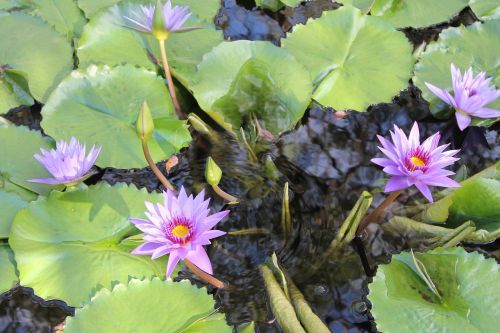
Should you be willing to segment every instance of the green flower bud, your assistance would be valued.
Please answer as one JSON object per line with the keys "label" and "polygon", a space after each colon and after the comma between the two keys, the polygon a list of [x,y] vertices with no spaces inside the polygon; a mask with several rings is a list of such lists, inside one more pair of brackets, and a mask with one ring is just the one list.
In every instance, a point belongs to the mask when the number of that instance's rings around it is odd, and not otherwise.
{"label": "green flower bud", "polygon": [[161,0],[157,0],[157,4],[156,4],[153,16],[152,27],[152,32],[155,38],[160,41],[164,41],[168,38],[169,34],[168,30],[166,28],[165,19],[163,13],[163,5]]}
{"label": "green flower bud", "polygon": [[148,105],[145,100],[139,113],[138,119],[136,124],[137,128],[137,132],[142,141],[146,141],[150,138],[154,130],[154,122]]}
{"label": "green flower bud", "polygon": [[217,186],[219,183],[222,177],[222,171],[220,168],[211,157],[208,157],[206,165],[205,173],[205,177],[208,183],[212,186]]}

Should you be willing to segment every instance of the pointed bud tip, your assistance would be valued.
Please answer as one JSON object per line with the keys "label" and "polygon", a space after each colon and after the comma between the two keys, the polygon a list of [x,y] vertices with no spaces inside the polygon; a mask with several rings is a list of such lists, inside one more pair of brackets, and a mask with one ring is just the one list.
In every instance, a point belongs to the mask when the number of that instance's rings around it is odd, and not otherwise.
{"label": "pointed bud tip", "polygon": [[148,140],[151,136],[154,130],[154,123],[151,112],[148,105],[146,101],[144,101],[138,116],[137,125],[137,132],[141,140]]}
{"label": "pointed bud tip", "polygon": [[163,12],[163,4],[161,0],[157,0],[153,16],[152,27],[152,32],[155,38],[160,41],[165,41],[168,37],[169,33],[167,29],[166,28],[165,18]]}
{"label": "pointed bud tip", "polygon": [[206,165],[205,173],[205,177],[207,181],[207,183],[211,185],[212,186],[217,186],[219,183],[222,177],[222,171],[218,165],[216,163],[211,157],[208,157]]}

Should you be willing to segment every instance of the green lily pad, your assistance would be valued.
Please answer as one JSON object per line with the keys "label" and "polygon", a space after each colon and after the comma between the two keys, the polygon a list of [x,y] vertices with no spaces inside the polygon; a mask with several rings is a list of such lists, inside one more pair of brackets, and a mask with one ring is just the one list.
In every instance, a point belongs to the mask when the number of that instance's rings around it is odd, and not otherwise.
{"label": "green lily pad", "polygon": [[274,11],[277,11],[285,6],[291,7],[293,8],[298,6],[303,0],[256,0],[255,3],[258,6],[262,8],[267,9]]}
{"label": "green lily pad", "polygon": [[131,217],[144,217],[144,201],[160,202],[161,198],[160,194],[149,194],[145,189],[139,190],[131,186],[120,185],[112,187],[104,182],[86,189],[81,189],[63,192],[54,191],[46,198],[42,197],[17,214],[11,227],[9,242],[15,254],[22,285],[33,288],[36,294],[45,299],[55,298],[63,300],[72,306],[78,306],[90,298],[93,293],[101,287],[110,288],[116,282],[127,282],[130,276],[140,278],[154,276],[163,277],[165,273],[165,257],[152,261],[149,257],[132,255],[131,252],[138,244],[125,238],[137,234],[138,230],[127,220]]}
{"label": "green lily pad", "polygon": [[350,5],[355,7],[359,9],[364,13],[367,14],[370,10],[375,0],[342,0],[344,1],[340,1],[345,5]]}
{"label": "green lily pad", "polygon": [[73,66],[73,53],[71,48],[67,41],[58,33],[40,19],[28,15],[20,14],[10,14],[0,13],[0,31],[9,32],[9,38],[0,38],[0,65],[5,66],[23,72],[28,83],[31,94],[34,98],[42,102],[45,102],[49,94],[57,85],[71,70]]}
{"label": "green lily pad", "polygon": [[408,27],[420,28],[447,21],[457,15],[463,9],[468,6],[469,0],[420,0],[416,1],[408,0],[375,0],[370,12],[372,15],[381,17],[395,26],[399,28]]}
{"label": "green lily pad", "polygon": [[[419,62],[416,65],[413,80],[415,84],[422,92],[423,97],[427,100],[435,107],[439,103],[439,99],[425,86],[424,82],[428,82],[438,87],[451,90],[452,86],[450,64],[454,63],[462,72],[472,66],[475,75],[481,71],[485,71],[488,75],[493,76],[493,80],[496,86],[500,86],[500,72],[497,67],[500,62],[500,43],[498,43],[498,37],[500,33],[500,20],[491,20],[482,24],[478,22],[466,27],[450,28],[442,31],[437,42],[431,43],[421,55]],[[500,109],[500,99],[495,102],[490,104],[490,108]]]}
{"label": "green lily pad", "polygon": [[86,22],[86,20],[81,10],[77,5],[76,0],[32,0],[34,8],[33,10],[33,14],[40,17],[52,26],[68,40],[70,41],[74,36],[79,36]]}
{"label": "green lily pad", "polygon": [[243,120],[251,114],[255,114],[260,121],[262,126],[273,133],[277,134],[293,127],[302,116],[310,102],[310,95],[312,88],[310,77],[306,69],[299,63],[285,50],[266,42],[252,41],[236,41],[232,42],[224,42],[205,55],[199,66],[196,81],[191,87],[195,97],[203,110],[222,114],[225,120],[232,124],[236,129],[242,125]]}
{"label": "green lily pad", "polygon": [[[160,55],[158,43],[151,35],[139,33],[132,29],[125,27],[131,24],[122,16],[130,16],[130,12],[139,10],[138,5],[129,3],[122,3],[112,7],[96,16],[87,24],[78,43],[77,51],[81,67],[85,67],[91,64],[99,64],[114,65],[126,63],[136,65],[153,70],[157,68],[155,59],[159,59]],[[196,65],[202,60],[202,56],[223,40],[223,35],[221,31],[216,31],[213,25],[200,23],[194,16],[187,25],[201,26],[201,29],[183,33],[173,33],[166,42],[167,54],[173,75],[186,86],[196,71]]]}
{"label": "green lily pad", "polygon": [[424,332],[428,333],[455,332],[497,332],[497,319],[500,315],[500,304],[498,300],[500,296],[500,277],[499,266],[494,259],[486,259],[478,252],[468,253],[462,248],[440,248],[426,253],[416,253],[415,257],[422,263],[440,296],[434,294],[421,277],[413,261],[410,253],[406,252],[393,256],[391,263],[387,265],[380,265],[372,283],[369,285],[370,293],[368,297],[372,305],[372,315],[374,316],[378,331],[389,333],[393,332],[402,333]]}
{"label": "green lily pad", "polygon": [[4,292],[8,291],[16,285],[19,281],[16,271],[15,264],[13,257],[13,253],[7,244],[0,243],[0,265],[1,269],[0,278],[0,294],[4,293]]}
{"label": "green lily pad", "polygon": [[291,52],[310,72],[316,87],[313,97],[316,101],[323,105],[332,107],[337,110],[353,109],[359,111],[364,111],[370,105],[378,103],[388,102],[403,89],[407,87],[413,67],[412,48],[408,41],[403,33],[395,30],[390,24],[379,18],[363,15],[361,11],[350,6],[345,6],[337,10],[324,12],[320,18],[309,20],[306,25],[298,25],[282,42],[283,47]]}
{"label": "green lily pad", "polygon": [[8,238],[10,231],[10,226],[17,212],[28,205],[28,203],[15,193],[4,191],[6,190],[0,190],[0,207],[3,207],[0,211],[0,238]]}
{"label": "green lily pad", "polygon": [[472,10],[481,20],[485,20],[498,19],[500,18],[500,3],[496,0],[471,0],[469,5]]}
{"label": "green lily pad", "polygon": [[[31,97],[27,88],[27,83],[22,76],[18,75],[15,71],[7,69],[0,75],[0,113],[7,113],[11,109],[23,105],[30,106],[34,104],[33,98]],[[23,82],[20,83],[16,80],[20,80]]]}
{"label": "green lily pad", "polygon": [[42,110],[43,119],[42,125],[46,132],[54,138],[68,140],[72,135],[89,144],[102,145],[103,149],[95,164],[119,168],[141,168],[147,165],[136,129],[136,123],[139,111],[144,101],[148,101],[155,124],[155,129],[152,137],[148,143],[152,158],[156,161],[167,159],[192,141],[185,122],[176,119],[170,97],[162,78],[148,70],[128,65],[112,68],[91,66],[85,71],[76,71],[61,83],[51,96]]}
{"label": "green lily pad", "polygon": [[227,325],[223,314],[215,312],[213,297],[208,295],[205,288],[199,289],[186,280],[180,282],[164,281],[157,278],[143,280],[133,279],[127,284],[117,284],[112,291],[104,289],[99,290],[88,305],[76,310],[75,317],[68,317],[64,332],[69,333],[99,332],[114,333],[132,333],[136,332],[161,333],[165,332],[190,333],[198,332],[215,333],[232,332],[232,328]]}
{"label": "green lily pad", "polygon": [[54,143],[50,138],[44,137],[39,132],[30,130],[25,126],[0,125],[0,173],[3,179],[7,180],[21,187],[37,193],[45,195],[51,190],[52,186],[28,182],[26,181],[29,179],[50,177],[50,175],[39,163],[32,155],[39,153],[41,148],[48,150],[54,147]]}

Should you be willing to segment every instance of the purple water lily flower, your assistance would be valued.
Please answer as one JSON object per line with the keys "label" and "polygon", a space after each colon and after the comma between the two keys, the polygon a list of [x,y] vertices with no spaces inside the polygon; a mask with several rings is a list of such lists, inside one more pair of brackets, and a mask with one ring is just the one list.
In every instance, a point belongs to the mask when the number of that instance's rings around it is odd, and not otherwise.
{"label": "purple water lily flower", "polygon": [[486,72],[481,72],[474,78],[472,68],[469,68],[462,77],[461,71],[451,64],[452,84],[454,97],[445,89],[441,89],[425,81],[426,86],[438,97],[446,103],[452,106],[456,111],[455,115],[459,127],[462,131],[471,124],[471,117],[484,118],[493,118],[500,117],[500,110],[497,110],[485,107],[487,105],[495,101],[500,95],[500,90],[496,90],[494,86],[490,86],[492,78],[486,78]]}
{"label": "purple water lily flower", "polygon": [[167,279],[171,275],[175,267],[180,260],[188,260],[207,273],[212,274],[212,266],[209,258],[203,246],[211,244],[210,239],[222,236],[225,232],[218,230],[210,230],[228,214],[228,210],[209,215],[208,207],[210,199],[204,200],[204,190],[195,197],[191,194],[188,198],[183,186],[177,198],[172,191],[163,192],[164,200],[163,204],[156,204],[145,202],[148,211],[145,213],[149,220],[133,218],[129,220],[139,229],[144,232],[144,243],[131,252],[137,255],[150,255],[153,260],[169,253],[166,274]]}
{"label": "purple water lily flower", "polygon": [[33,155],[54,178],[31,179],[27,181],[53,185],[62,184],[69,186],[74,185],[86,179],[92,175],[89,171],[94,164],[101,150],[101,147],[92,146],[87,156],[86,145],[79,142],[76,138],[72,137],[69,143],[62,141],[56,142],[56,150],[52,149],[48,151],[41,149],[41,154]]}
{"label": "purple water lily flower", "polygon": [[420,192],[431,202],[433,201],[429,186],[452,187],[460,187],[460,184],[447,177],[455,173],[444,168],[451,165],[460,158],[452,157],[457,154],[458,150],[451,150],[445,151],[449,144],[438,146],[440,139],[440,133],[438,132],[428,138],[422,143],[420,143],[418,124],[415,121],[408,138],[400,128],[394,125],[394,132],[390,131],[393,144],[381,136],[377,136],[382,146],[378,148],[385,154],[387,158],[374,158],[370,161],[385,168],[382,170],[392,176],[391,177],[385,187],[385,192],[390,192],[400,190],[415,185]]}
{"label": "purple water lily flower", "polygon": [[[185,22],[191,17],[192,13],[190,13],[188,6],[176,6],[172,8],[171,0],[168,0],[163,7],[163,14],[165,26],[165,30],[169,32],[181,32],[196,29],[192,27],[182,27]],[[153,19],[156,6],[152,4],[148,6],[141,5],[140,8],[143,13],[133,12],[131,13],[133,17],[123,16],[126,19],[135,25],[133,29],[146,33],[151,33],[153,30]]]}

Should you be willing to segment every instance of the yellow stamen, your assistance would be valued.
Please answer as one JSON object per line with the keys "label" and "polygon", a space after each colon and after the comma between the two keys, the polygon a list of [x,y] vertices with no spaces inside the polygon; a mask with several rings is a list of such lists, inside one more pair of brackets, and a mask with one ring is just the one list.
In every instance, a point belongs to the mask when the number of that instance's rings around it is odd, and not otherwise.
{"label": "yellow stamen", "polygon": [[175,226],[172,230],[172,235],[176,236],[177,237],[184,238],[188,235],[189,231],[190,231],[188,226],[180,224],[182,225],[180,225]]}
{"label": "yellow stamen", "polygon": [[421,158],[414,156],[410,158],[410,159],[414,166],[416,166],[420,167],[425,166],[425,163]]}

